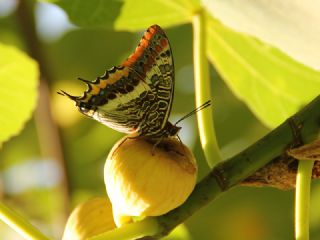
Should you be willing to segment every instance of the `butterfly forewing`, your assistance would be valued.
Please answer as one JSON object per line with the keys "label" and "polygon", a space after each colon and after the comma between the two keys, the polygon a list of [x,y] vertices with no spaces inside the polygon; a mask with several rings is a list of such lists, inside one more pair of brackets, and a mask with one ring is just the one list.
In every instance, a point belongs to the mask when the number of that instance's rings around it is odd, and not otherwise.
{"label": "butterfly forewing", "polygon": [[155,25],[148,28],[141,40],[134,53],[129,56],[120,66],[111,68],[102,76],[97,78],[94,82],[88,83],[89,87],[82,97],[72,97],[81,112],[114,129],[121,132],[130,133],[136,132],[141,136],[157,137],[162,135],[168,120],[172,104],[174,89],[174,67],[172,54],[169,42],[163,30],[159,26]]}

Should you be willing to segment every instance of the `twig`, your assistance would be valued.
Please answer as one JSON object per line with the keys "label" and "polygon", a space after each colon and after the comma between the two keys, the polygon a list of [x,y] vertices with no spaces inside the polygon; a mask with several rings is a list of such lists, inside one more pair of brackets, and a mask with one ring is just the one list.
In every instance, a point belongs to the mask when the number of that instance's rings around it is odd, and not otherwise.
{"label": "twig", "polygon": [[[168,213],[161,216],[151,218],[147,218],[141,221],[139,224],[147,226],[149,222],[155,223],[156,222],[157,226],[153,225],[152,229],[147,228],[139,229],[140,236],[147,236],[142,239],[157,239],[168,234],[170,231],[183,222],[201,208],[214,200],[224,192],[235,186],[240,184],[249,177],[262,169],[272,161],[276,162],[280,159],[290,159],[287,155],[287,151],[296,141],[296,134],[292,131],[291,124],[293,119],[297,124],[303,126],[299,130],[299,134],[302,138],[303,142],[310,142],[316,138],[320,131],[320,97],[317,97],[303,109],[264,137],[237,155],[219,164],[211,170],[209,174],[199,182],[193,192],[184,204]],[[138,229],[132,228],[132,224],[125,225],[127,236],[137,236]],[[124,230],[120,228],[112,231],[112,236],[116,236]],[[105,239],[102,234],[99,239]],[[288,163],[294,160],[291,159]]]}
{"label": "twig", "polygon": [[42,156],[46,158],[51,158],[57,162],[61,172],[61,182],[60,187],[63,198],[65,217],[69,212],[69,192],[66,167],[58,128],[52,118],[50,102],[48,90],[48,83],[52,82],[52,78],[44,52],[44,50],[40,41],[37,36],[33,12],[34,8],[34,1],[27,1],[23,0],[19,2],[16,15],[21,31],[23,37],[30,54],[38,63],[40,67],[40,85],[39,89],[40,95],[37,108],[35,114],[35,119]]}
{"label": "twig", "polygon": [[[208,62],[206,54],[206,25],[204,13],[205,12],[201,11],[194,15],[192,22],[193,24],[193,37],[194,73],[195,90],[196,102],[196,106],[198,107],[205,102],[211,99],[211,91]],[[221,157],[220,152],[217,141],[214,126],[213,115],[213,111],[211,107],[207,108],[207,109],[197,112],[198,125],[201,143],[203,151],[209,166],[212,167],[221,161]]]}

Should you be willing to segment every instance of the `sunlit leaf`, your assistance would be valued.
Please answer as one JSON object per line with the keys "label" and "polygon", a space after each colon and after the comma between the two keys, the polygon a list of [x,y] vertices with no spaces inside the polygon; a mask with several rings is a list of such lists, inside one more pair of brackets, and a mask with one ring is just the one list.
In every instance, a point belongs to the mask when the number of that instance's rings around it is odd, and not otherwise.
{"label": "sunlit leaf", "polygon": [[199,0],[175,0],[169,1],[151,0],[147,1],[141,0],[127,0],[123,1],[115,0],[93,0],[89,1],[75,0],[61,0],[56,3],[57,4],[64,9],[73,23],[79,26],[86,27],[100,27],[115,28],[121,30],[125,30],[134,31],[144,29],[153,24],[158,24],[164,27],[190,22],[193,14],[200,9],[200,5]]}
{"label": "sunlit leaf", "polygon": [[200,7],[198,0],[173,0],[169,1],[153,0],[146,1],[142,0],[126,0],[121,10],[121,13],[117,20],[115,25],[117,29],[131,30],[131,31],[144,29],[149,26],[154,24],[158,24],[164,27],[185,23],[190,22],[193,15]]}
{"label": "sunlit leaf", "polygon": [[259,0],[252,1],[250,0],[201,0],[208,11],[216,18],[234,30],[250,34],[279,48],[295,59],[313,68],[320,70],[320,17],[319,11],[320,7],[320,1],[306,0],[308,1],[274,0],[269,1]]}
{"label": "sunlit leaf", "polygon": [[78,0],[61,0],[55,3],[63,8],[69,16],[70,21],[79,26],[86,27],[101,27],[112,28],[115,20],[120,13],[121,8],[124,2],[117,0],[92,0],[88,1]]}
{"label": "sunlit leaf", "polygon": [[13,47],[0,44],[0,110],[1,114],[0,115],[0,145],[11,137],[19,133],[19,132],[23,127],[24,123],[30,118],[36,104],[37,94],[37,89],[39,73],[38,67],[35,61],[33,60],[24,53]]}
{"label": "sunlit leaf", "polygon": [[209,58],[215,66],[233,92],[246,103],[259,119],[269,127],[275,127],[319,94],[320,86],[320,73],[309,68],[293,60],[280,51],[249,36],[235,32],[209,17],[208,26],[208,52]]}
{"label": "sunlit leaf", "polygon": [[45,2],[50,3],[54,3],[60,1],[58,0],[38,0],[38,2],[44,2],[47,3]]}

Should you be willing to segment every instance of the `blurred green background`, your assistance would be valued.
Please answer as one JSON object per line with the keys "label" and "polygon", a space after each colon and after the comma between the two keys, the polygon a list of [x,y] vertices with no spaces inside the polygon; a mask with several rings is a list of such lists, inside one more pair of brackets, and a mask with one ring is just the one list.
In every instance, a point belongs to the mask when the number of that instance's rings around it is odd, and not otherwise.
{"label": "blurred green background", "polygon": [[[103,168],[106,157],[112,146],[123,135],[85,117],[78,112],[71,101],[55,93],[61,89],[79,96],[85,88],[76,78],[92,79],[103,74],[106,69],[119,64],[133,51],[143,33],[131,33],[100,29],[89,29],[77,28],[70,23],[62,10],[54,5],[46,3],[37,3],[34,12],[36,19],[36,29],[44,51],[48,70],[52,76],[48,85],[49,102],[41,104],[46,108],[38,108],[21,133],[4,144],[0,152],[0,193],[2,199],[50,236],[61,237],[68,212],[77,204],[93,196],[102,196],[106,194],[103,179]],[[172,235],[171,239],[234,240],[274,240],[293,239],[294,227],[293,217],[294,195],[293,191],[281,191],[270,188],[258,188],[236,187],[198,212],[187,221],[182,234]],[[211,75],[214,116],[218,140],[224,158],[234,155],[254,142],[270,130],[262,125],[250,111],[245,104],[235,97],[211,66],[210,71]],[[176,76],[175,98],[170,119],[174,121],[194,109],[193,63],[192,54],[192,29],[190,23],[166,29],[174,56]],[[17,1],[9,0],[0,0],[0,42],[10,44],[26,50],[26,45],[16,11]],[[199,159],[204,159],[197,134],[196,117],[191,117],[181,123],[182,129],[180,136],[183,142],[188,145]],[[320,183],[314,183],[312,194],[311,239],[320,239],[320,213],[312,210],[318,208],[317,204],[320,200]],[[0,222],[0,240],[22,239],[4,224]],[[199,180],[210,170],[205,162],[199,161]],[[53,124],[46,119],[53,118]]]}

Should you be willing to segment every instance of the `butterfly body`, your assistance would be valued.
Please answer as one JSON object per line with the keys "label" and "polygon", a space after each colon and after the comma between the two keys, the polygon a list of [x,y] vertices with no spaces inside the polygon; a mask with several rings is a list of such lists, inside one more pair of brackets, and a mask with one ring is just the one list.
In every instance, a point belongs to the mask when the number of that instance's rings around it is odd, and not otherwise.
{"label": "butterfly body", "polygon": [[135,51],[119,66],[109,69],[103,76],[99,77],[93,82],[81,79],[86,82],[88,88],[81,97],[72,96],[62,90],[62,94],[74,100],[80,112],[118,131],[129,134],[134,133],[139,136],[154,138],[160,138],[176,135],[180,128],[172,124],[168,121],[172,105],[174,90],[174,66],[172,54],[168,39],[163,30],[157,25],[153,25],[147,29]]}

